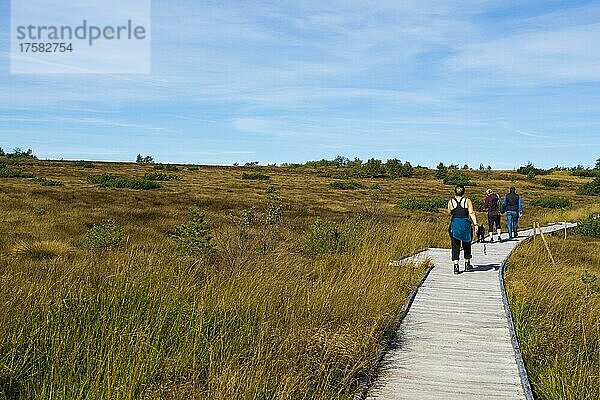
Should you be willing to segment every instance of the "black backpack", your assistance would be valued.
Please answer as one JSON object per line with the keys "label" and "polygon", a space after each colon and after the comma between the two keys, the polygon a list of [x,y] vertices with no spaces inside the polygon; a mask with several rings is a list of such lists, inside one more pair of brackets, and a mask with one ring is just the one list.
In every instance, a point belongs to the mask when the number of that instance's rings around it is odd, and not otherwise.
{"label": "black backpack", "polygon": [[500,214],[504,214],[506,212],[504,204],[504,202],[503,202],[498,194],[496,194],[496,195],[498,199],[498,209],[500,213]]}

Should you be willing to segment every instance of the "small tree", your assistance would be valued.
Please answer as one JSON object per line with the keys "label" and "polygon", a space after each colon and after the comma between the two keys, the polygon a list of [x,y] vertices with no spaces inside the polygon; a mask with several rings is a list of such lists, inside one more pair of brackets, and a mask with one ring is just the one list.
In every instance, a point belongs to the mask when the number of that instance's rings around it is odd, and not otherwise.
{"label": "small tree", "polygon": [[3,148],[0,147],[0,156],[5,156],[5,152],[4,152]]}
{"label": "small tree", "polygon": [[468,164],[464,164],[462,168],[464,170],[468,170],[469,168]]}
{"label": "small tree", "polygon": [[183,224],[178,227],[172,237],[175,242],[178,249],[183,255],[194,256],[206,254],[213,251],[214,247],[211,241],[213,237],[212,230],[204,213],[192,207],[189,213],[190,219],[188,224]]}
{"label": "small tree", "polygon": [[154,162],[153,157],[149,155],[143,156],[140,154],[138,154],[136,158],[136,163],[149,164],[155,163]]}
{"label": "small tree", "polygon": [[[595,168],[593,169],[600,170],[600,159],[599,157],[596,161]],[[1,147],[0,149],[1,151]]]}
{"label": "small tree", "polygon": [[448,167],[445,166],[443,162],[440,162],[437,166],[436,168],[435,177],[439,179],[444,179],[447,175],[448,171]]}
{"label": "small tree", "polygon": [[371,158],[362,166],[361,171],[361,175],[368,177],[374,178],[384,176],[386,171],[381,160],[373,158]]}
{"label": "small tree", "polygon": [[384,165],[386,172],[387,176],[393,179],[396,179],[402,176],[403,176],[403,168],[402,164],[400,160],[393,158],[395,159],[388,159],[386,163]]}
{"label": "small tree", "polygon": [[348,164],[350,161],[348,158],[340,155],[339,155],[333,160],[337,166],[342,167],[348,165]]}

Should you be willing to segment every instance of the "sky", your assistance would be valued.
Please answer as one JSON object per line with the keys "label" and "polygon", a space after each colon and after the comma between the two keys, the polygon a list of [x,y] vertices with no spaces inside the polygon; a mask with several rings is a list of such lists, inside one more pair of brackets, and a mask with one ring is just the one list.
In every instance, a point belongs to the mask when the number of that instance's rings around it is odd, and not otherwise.
{"label": "sky", "polygon": [[58,74],[22,75],[10,73],[10,1],[0,0],[0,147],[9,150],[16,147],[33,149],[40,158],[133,161],[138,153],[152,155],[156,161],[209,164],[301,162],[337,156],[408,160],[414,165],[434,166],[440,162],[513,169],[530,161],[540,167],[584,165],[592,167],[600,152],[600,1],[514,1],[474,0],[445,1],[411,0],[247,1],[152,0],[151,27],[151,74]]}

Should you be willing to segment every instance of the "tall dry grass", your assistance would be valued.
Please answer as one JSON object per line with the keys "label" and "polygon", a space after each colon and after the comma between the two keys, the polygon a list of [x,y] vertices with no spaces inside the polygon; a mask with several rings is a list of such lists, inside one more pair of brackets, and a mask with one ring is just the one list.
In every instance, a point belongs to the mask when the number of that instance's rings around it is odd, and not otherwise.
{"label": "tall dry grass", "polygon": [[[422,272],[422,268],[388,268],[388,261],[427,246],[447,246],[447,216],[443,213],[400,210],[394,207],[401,197],[448,197],[452,189],[424,172],[415,178],[394,180],[360,179],[364,186],[374,189],[344,191],[331,188],[331,178],[320,177],[313,169],[202,167],[198,170],[180,169],[180,180],[161,182],[161,189],[146,191],[97,188],[87,182],[87,176],[108,173],[140,178],[154,169],[147,165],[98,163],[84,169],[72,163],[27,160],[17,167],[23,171],[65,182],[63,187],[45,187],[26,179],[0,179],[0,284],[0,398],[11,399],[237,399],[347,399],[377,350],[380,340]],[[195,258],[181,257],[170,237],[181,223],[185,223],[190,206],[205,211],[214,230],[217,256]],[[318,217],[340,226],[358,212],[365,222],[345,252],[328,252],[314,257],[303,250],[307,231]],[[246,242],[233,222],[244,209],[256,208],[260,212],[266,205],[265,190],[275,186],[283,199],[283,222],[276,232],[255,232],[254,241]],[[109,219],[120,224],[122,239],[111,251],[91,250],[86,238],[89,229]],[[469,188],[469,196],[484,196],[485,188],[514,185],[516,177],[502,172],[471,173],[479,187]],[[573,194],[581,178],[558,176],[576,211],[590,200]],[[516,182],[523,196],[553,195],[557,191],[532,182]],[[242,180],[242,173],[247,171],[269,174],[269,182]],[[541,219],[546,211],[527,207],[523,224]]]}
{"label": "tall dry grass", "polygon": [[600,278],[600,240],[571,235],[565,240],[558,235],[549,238],[549,245],[558,264],[552,265],[541,240],[524,244],[517,249],[510,259],[506,275],[507,290],[517,333],[533,389],[538,399],[600,399],[600,290],[593,284],[593,276]]}

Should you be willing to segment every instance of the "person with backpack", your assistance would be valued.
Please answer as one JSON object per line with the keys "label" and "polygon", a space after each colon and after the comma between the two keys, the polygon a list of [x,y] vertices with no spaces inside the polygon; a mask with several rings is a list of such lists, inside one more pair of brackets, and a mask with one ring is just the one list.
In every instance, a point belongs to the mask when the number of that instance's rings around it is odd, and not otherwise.
{"label": "person with backpack", "polygon": [[484,210],[487,211],[489,232],[490,234],[490,243],[494,243],[494,233],[497,233],[499,243],[502,242],[501,235],[501,220],[500,215],[502,211],[503,205],[499,195],[495,193],[492,189],[488,189],[486,192],[487,195],[484,201]]}
{"label": "person with backpack", "polygon": [[452,247],[452,259],[454,266],[454,274],[459,274],[459,265],[461,244],[464,251],[465,265],[465,271],[469,271],[473,268],[471,264],[472,254],[471,248],[472,236],[472,231],[471,220],[476,227],[477,225],[477,220],[473,205],[470,199],[464,197],[465,189],[464,185],[458,185],[454,187],[455,196],[449,200],[447,209],[452,218],[449,229]]}
{"label": "person with backpack", "polygon": [[523,215],[523,209],[521,197],[516,193],[515,187],[510,187],[509,193],[505,195],[503,203],[506,211],[507,221],[509,236],[509,240],[514,237],[518,237],[518,221],[519,217]]}

